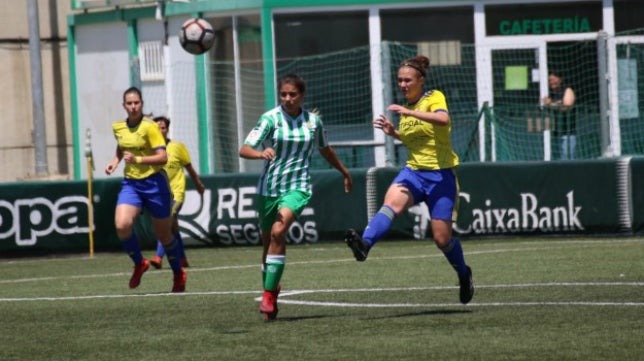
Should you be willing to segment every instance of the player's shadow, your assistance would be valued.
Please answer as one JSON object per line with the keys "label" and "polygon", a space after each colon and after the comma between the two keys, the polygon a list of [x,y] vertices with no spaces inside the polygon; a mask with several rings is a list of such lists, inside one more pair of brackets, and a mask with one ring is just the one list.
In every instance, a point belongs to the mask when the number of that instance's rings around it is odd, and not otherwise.
{"label": "player's shadow", "polygon": [[294,322],[308,320],[315,319],[319,319],[333,317],[338,317],[334,315],[330,316],[331,315],[311,315],[309,316],[301,316],[285,317],[281,317],[279,315],[276,319],[271,321],[272,322]]}
{"label": "player's shadow", "polygon": [[371,317],[365,318],[366,320],[389,319],[395,318],[414,317],[428,315],[428,316],[439,315],[464,314],[468,314],[473,312],[470,310],[451,310],[439,310],[425,311],[405,313],[399,314],[385,315],[378,317]]}

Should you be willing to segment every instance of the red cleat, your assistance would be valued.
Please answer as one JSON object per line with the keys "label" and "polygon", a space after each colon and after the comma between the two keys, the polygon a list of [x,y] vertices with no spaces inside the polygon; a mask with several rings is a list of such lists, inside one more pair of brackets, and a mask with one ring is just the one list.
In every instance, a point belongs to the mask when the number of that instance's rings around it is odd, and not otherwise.
{"label": "red cleat", "polygon": [[156,269],[162,269],[162,258],[158,257],[159,256],[155,256],[150,260],[150,264]]}
{"label": "red cleat", "polygon": [[149,268],[150,267],[150,263],[147,259],[143,259],[141,263],[137,265],[134,266],[134,271],[130,279],[129,284],[129,288],[133,289],[138,287],[140,284],[142,276]]}
{"label": "red cleat", "polygon": [[187,278],[187,274],[185,270],[183,269],[182,268],[180,273],[174,275],[172,292],[175,293],[180,293],[185,291],[185,289]]}
{"label": "red cleat", "polygon": [[274,291],[270,291],[264,290],[261,302],[259,308],[259,312],[264,315],[264,319],[269,321],[275,319],[277,315],[278,311],[277,301],[278,297],[281,287],[277,286],[279,288]]}

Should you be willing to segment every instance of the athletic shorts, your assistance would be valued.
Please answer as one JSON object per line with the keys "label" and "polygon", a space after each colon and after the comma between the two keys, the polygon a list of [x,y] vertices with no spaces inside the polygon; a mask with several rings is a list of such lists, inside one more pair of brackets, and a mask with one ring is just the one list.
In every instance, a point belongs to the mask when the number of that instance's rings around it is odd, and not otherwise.
{"label": "athletic shorts", "polygon": [[144,179],[132,179],[124,178],[121,184],[121,189],[118,196],[117,205],[124,204],[132,205],[142,209],[147,210],[152,217],[159,219],[168,218],[171,214],[171,209],[172,195],[169,186],[169,182],[164,172],[158,172]]}
{"label": "athletic shorts", "polygon": [[260,227],[261,231],[266,232],[270,231],[278,213],[279,209],[286,207],[290,209],[294,214],[296,218],[301,214],[304,208],[308,203],[311,197],[311,194],[297,190],[291,190],[277,197],[258,196],[258,207],[260,214]]}
{"label": "athletic shorts", "polygon": [[393,181],[392,184],[400,184],[407,188],[412,194],[414,205],[424,201],[428,207],[429,212],[431,219],[440,219],[450,221],[456,221],[458,209],[458,182],[454,168],[435,170],[413,170],[408,167],[404,167]]}

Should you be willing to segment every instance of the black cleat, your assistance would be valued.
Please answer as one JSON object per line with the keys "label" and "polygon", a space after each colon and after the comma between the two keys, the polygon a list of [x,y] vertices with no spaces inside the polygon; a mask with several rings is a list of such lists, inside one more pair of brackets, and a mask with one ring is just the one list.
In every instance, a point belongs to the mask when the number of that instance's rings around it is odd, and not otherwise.
{"label": "black cleat", "polygon": [[466,276],[462,277],[459,276],[460,290],[460,301],[462,304],[466,304],[470,302],[473,296],[474,292],[474,285],[472,277],[472,270],[468,265],[467,267],[468,274]]}
{"label": "black cleat", "polygon": [[370,247],[354,229],[349,229],[346,233],[345,242],[352,251],[357,261],[363,261],[367,259],[368,254]]}

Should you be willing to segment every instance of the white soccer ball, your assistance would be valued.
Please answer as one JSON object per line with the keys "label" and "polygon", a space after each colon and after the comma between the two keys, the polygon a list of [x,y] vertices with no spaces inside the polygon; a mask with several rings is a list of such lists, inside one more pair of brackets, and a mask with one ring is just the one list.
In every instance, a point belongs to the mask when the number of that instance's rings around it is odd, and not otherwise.
{"label": "white soccer ball", "polygon": [[192,54],[197,55],[202,54],[209,50],[214,45],[215,39],[214,31],[210,23],[205,20],[197,18],[191,18],[182,25],[179,35],[179,41],[184,50]]}

